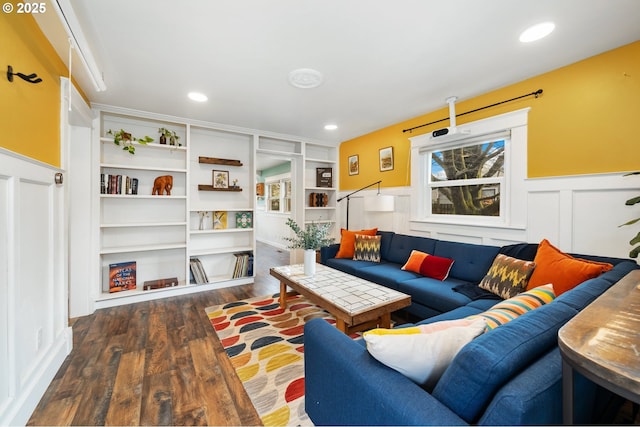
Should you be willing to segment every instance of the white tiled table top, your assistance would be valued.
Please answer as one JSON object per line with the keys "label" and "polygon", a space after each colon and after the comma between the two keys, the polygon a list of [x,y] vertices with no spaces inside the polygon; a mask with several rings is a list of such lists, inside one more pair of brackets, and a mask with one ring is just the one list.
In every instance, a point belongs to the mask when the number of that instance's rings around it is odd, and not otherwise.
{"label": "white tiled table top", "polygon": [[303,263],[285,266],[274,267],[273,270],[295,282],[326,300],[340,307],[352,315],[356,315],[379,305],[383,305],[396,300],[400,300],[407,297],[408,295],[331,268],[321,264],[316,264],[316,273],[312,276],[305,276]]}

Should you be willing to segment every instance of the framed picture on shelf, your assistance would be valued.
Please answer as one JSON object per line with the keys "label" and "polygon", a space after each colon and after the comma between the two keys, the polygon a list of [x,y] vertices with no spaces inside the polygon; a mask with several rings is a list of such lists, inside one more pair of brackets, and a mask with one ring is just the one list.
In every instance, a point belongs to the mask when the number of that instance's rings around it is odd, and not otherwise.
{"label": "framed picture on shelf", "polygon": [[214,170],[212,171],[213,177],[213,181],[212,183],[214,188],[226,189],[229,188],[229,171]]}
{"label": "framed picture on shelf", "polygon": [[213,214],[213,229],[216,230],[226,229],[227,227],[227,211],[214,211]]}
{"label": "framed picture on shelf", "polygon": [[237,212],[236,215],[236,228],[251,228],[252,226],[252,219],[253,215],[252,212]]}
{"label": "framed picture on shelf", "polygon": [[394,169],[393,147],[387,147],[379,150],[380,171],[388,171]]}
{"label": "framed picture on shelf", "polygon": [[349,175],[358,175],[359,173],[359,160],[358,155],[353,155],[348,157],[348,163]]}

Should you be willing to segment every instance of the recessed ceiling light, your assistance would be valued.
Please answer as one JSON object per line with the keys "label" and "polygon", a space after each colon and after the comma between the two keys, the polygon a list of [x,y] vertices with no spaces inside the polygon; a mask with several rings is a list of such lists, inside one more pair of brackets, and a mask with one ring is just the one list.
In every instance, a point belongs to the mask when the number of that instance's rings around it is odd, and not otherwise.
{"label": "recessed ceiling light", "polygon": [[289,73],[289,81],[292,86],[299,88],[308,89],[318,87],[322,83],[323,79],[322,75],[319,71],[312,69],[304,68],[294,70]]}
{"label": "recessed ceiling light", "polygon": [[526,43],[535,41],[543,38],[550,34],[554,30],[555,26],[554,22],[544,22],[532,26],[528,28],[522,32],[519,38],[520,42]]}
{"label": "recessed ceiling light", "polygon": [[326,130],[335,130],[339,127],[335,124],[328,124],[324,126],[325,131]]}
{"label": "recessed ceiling light", "polygon": [[189,94],[188,92],[188,97],[192,100],[198,102],[204,102],[208,100],[208,97],[205,95],[201,93],[195,92],[190,92]]}

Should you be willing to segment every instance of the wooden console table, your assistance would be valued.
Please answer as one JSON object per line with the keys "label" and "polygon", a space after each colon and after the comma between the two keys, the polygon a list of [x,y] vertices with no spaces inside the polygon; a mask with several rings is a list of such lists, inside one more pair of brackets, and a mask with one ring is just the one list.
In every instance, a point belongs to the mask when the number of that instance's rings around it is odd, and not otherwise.
{"label": "wooden console table", "polygon": [[633,270],[579,313],[559,330],[558,339],[559,348],[563,358],[562,372],[563,378],[563,424],[573,424],[573,370],[577,371],[595,383],[635,403],[640,403],[640,270]]}

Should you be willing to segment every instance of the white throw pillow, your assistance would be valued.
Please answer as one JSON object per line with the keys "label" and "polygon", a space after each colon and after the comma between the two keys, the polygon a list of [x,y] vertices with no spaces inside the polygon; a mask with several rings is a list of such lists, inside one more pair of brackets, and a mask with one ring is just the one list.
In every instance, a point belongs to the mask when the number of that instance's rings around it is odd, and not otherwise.
{"label": "white throw pillow", "polygon": [[407,333],[402,333],[402,328],[395,329],[392,333],[386,333],[380,330],[367,331],[363,335],[369,352],[375,359],[406,376],[413,381],[429,390],[433,389],[452,360],[462,347],[484,332],[486,324],[484,319],[475,319],[467,325],[458,326],[454,323],[449,327],[429,333],[422,333],[419,327],[405,328]]}

